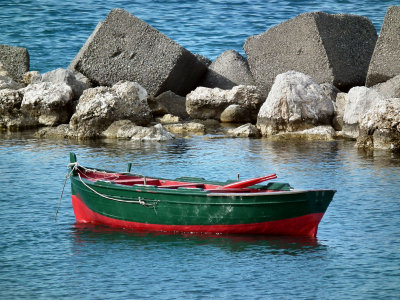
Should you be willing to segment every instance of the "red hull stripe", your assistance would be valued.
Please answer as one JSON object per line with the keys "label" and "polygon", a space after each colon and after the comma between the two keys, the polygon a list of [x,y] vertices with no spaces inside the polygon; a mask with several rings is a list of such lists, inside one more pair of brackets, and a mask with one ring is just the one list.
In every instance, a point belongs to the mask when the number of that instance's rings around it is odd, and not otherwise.
{"label": "red hull stripe", "polygon": [[299,236],[308,236],[315,237],[317,233],[318,225],[323,216],[323,213],[316,213],[288,219],[267,222],[246,224],[226,225],[174,225],[152,224],[142,223],[115,219],[98,214],[87,207],[76,195],[72,195],[72,203],[76,219],[78,223],[88,223],[105,225],[111,227],[137,230],[142,231],[186,232],[207,233],[244,234],[284,235]]}

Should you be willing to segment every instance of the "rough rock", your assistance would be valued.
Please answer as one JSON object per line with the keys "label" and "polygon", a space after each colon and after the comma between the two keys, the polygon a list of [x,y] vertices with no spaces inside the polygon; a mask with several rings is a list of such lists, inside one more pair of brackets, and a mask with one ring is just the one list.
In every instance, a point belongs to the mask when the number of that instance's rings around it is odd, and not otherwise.
{"label": "rough rock", "polygon": [[42,138],[61,138],[65,139],[68,138],[75,139],[78,137],[76,133],[72,130],[70,128],[68,124],[62,124],[55,127],[45,127],[41,128],[36,132],[35,136]]}
{"label": "rough rock", "polygon": [[116,119],[113,115],[114,106],[116,105],[116,102],[123,102],[110,87],[99,87],[85,90],[79,100],[76,111],[71,118],[69,125],[71,129],[77,132],[78,136],[83,137],[96,137],[104,130]]}
{"label": "rough rock", "polygon": [[169,132],[160,124],[150,127],[146,127],[138,126],[128,120],[121,120],[113,123],[101,134],[104,136],[110,138],[114,138],[129,139],[139,141],[162,141],[174,139],[174,135]]}
{"label": "rough rock", "polygon": [[4,45],[0,45],[0,61],[4,68],[15,81],[21,82],[23,74],[29,71],[29,54],[26,48],[12,46]]}
{"label": "rough rock", "polygon": [[24,87],[24,84],[14,81],[11,77],[0,75],[0,90],[4,89],[8,89],[17,90]]}
{"label": "rough rock", "polygon": [[277,134],[280,132],[292,132],[307,129],[321,125],[330,125],[334,112],[333,104],[331,100],[322,89],[311,77],[301,73],[293,71],[290,71],[277,76],[269,94],[266,100],[260,109],[257,120],[257,127],[260,129],[263,136],[267,136]]}
{"label": "rough rock", "polygon": [[98,85],[111,86],[121,80],[137,82],[145,88],[149,94],[155,96],[165,91],[170,90],[179,95],[184,96],[193,89],[206,70],[206,66],[191,53],[143,21],[122,9],[115,9],[110,11],[106,19],[84,45],[84,49],[80,53],[74,68]]}
{"label": "rough rock", "polygon": [[128,120],[138,125],[146,125],[150,122],[152,118],[150,109],[147,103],[147,93],[139,84],[131,82],[119,82],[111,88],[107,87],[102,87],[92,88],[85,90],[80,98],[75,112],[70,121],[70,126],[72,130],[76,131],[79,138],[87,138],[96,137],[115,121],[124,120]]}
{"label": "rough rock", "polygon": [[319,126],[312,128],[299,131],[291,132],[282,132],[276,135],[272,136],[273,139],[281,140],[294,139],[311,140],[330,141],[334,140],[336,136],[336,132],[333,127],[332,127],[328,125],[326,126]]}
{"label": "rough rock", "polygon": [[25,85],[33,84],[36,83],[40,83],[42,80],[42,75],[37,71],[30,71],[25,73],[24,72],[22,80]]}
{"label": "rough rock", "polygon": [[166,114],[162,117],[158,118],[156,118],[156,121],[164,125],[165,124],[172,124],[180,122],[180,118],[176,116],[170,114]]}
{"label": "rough rock", "polygon": [[381,149],[399,152],[400,150],[400,98],[393,98],[389,99],[380,99],[369,109],[367,113],[361,116],[360,121],[360,134],[357,140],[357,147],[365,149]]}
{"label": "rough rock", "polygon": [[[127,100],[130,104],[134,104],[139,105],[142,110],[143,108],[143,116],[148,115],[149,113],[149,108],[147,103],[147,99],[148,95],[146,90],[139,84],[135,82],[122,81],[115,84],[112,88],[117,94],[119,96]],[[144,121],[146,123],[148,122]]]}
{"label": "rough rock", "polygon": [[240,85],[254,85],[255,83],[249,68],[247,60],[241,55],[237,52],[233,50],[227,50],[219,56],[209,65],[208,70],[203,81],[199,84],[202,86],[212,88],[231,89],[235,86]]}
{"label": "rough rock", "polygon": [[23,98],[23,93],[19,90],[2,89],[4,90],[0,90],[0,128],[7,128],[8,130],[15,131],[32,127],[34,127],[37,123],[29,114],[27,115],[20,111],[21,105]]}
{"label": "rough rock", "polygon": [[365,87],[353,87],[349,92],[346,97],[346,102],[343,117],[343,133],[345,137],[352,138],[357,138],[359,134],[359,121],[362,116],[377,102],[384,99],[384,97],[374,89]]}
{"label": "rough rock", "polygon": [[248,123],[237,127],[238,128],[228,130],[228,136],[235,137],[244,137],[257,138],[261,137],[261,134],[257,127],[257,126],[254,125],[250,123]]}
{"label": "rough rock", "polygon": [[320,84],[320,85],[322,89],[329,98],[334,102],[336,101],[336,96],[337,98],[338,93],[340,93],[340,90],[333,85],[329,83],[322,83],[324,84]]}
{"label": "rough rock", "polygon": [[[242,86],[236,86],[230,90],[223,90],[218,88],[210,89],[212,88],[199,87],[186,96],[186,109],[189,115],[194,119],[198,119],[202,120],[211,119],[219,120],[223,111],[230,105],[235,104],[240,106],[247,111],[247,116],[255,122],[258,111],[264,99],[259,93],[257,87],[253,86]],[[242,121],[242,123],[248,122],[248,118]]]}
{"label": "rough rock", "polygon": [[6,115],[11,115],[11,116],[16,114],[19,113],[23,97],[23,93],[19,91],[15,90],[7,89],[2,89],[4,90],[0,90],[0,116],[3,117]]}
{"label": "rough rock", "polygon": [[277,75],[290,70],[295,70],[309,75],[319,83],[331,83],[341,90],[347,90],[353,86],[364,85],[371,56],[373,52],[377,37],[376,30],[370,20],[361,16],[342,14],[330,14],[319,12],[301,14],[294,18],[277,25],[259,35],[249,37],[246,41],[244,47],[253,76],[262,93],[267,95]]}
{"label": "rough rock", "polygon": [[164,115],[168,113],[167,108],[165,107],[160,103],[156,100],[156,97],[150,95],[147,100],[149,106],[151,110],[154,117],[159,117]]}
{"label": "rough rock", "polygon": [[85,76],[83,74],[76,71],[72,71],[75,76],[76,80],[77,80],[81,82],[88,88],[90,88],[95,87],[91,81]]}
{"label": "rough rock", "polygon": [[63,83],[56,84],[47,82],[28,85],[26,88],[21,89],[24,95],[21,105],[21,110],[23,113],[31,115],[37,121],[39,125],[52,126],[68,122],[72,113],[72,89],[67,85]]}
{"label": "rough rock", "polygon": [[197,123],[193,122],[190,122],[186,123],[182,123],[165,125],[165,128],[169,131],[174,134],[205,134],[206,130],[206,128],[204,124]]}
{"label": "rough rock", "polygon": [[223,123],[241,123],[250,122],[255,120],[254,115],[250,115],[248,109],[240,105],[236,104],[231,104],[221,113],[220,117],[220,121]]}
{"label": "rough rock", "polygon": [[372,88],[376,90],[386,98],[400,98],[400,75],[398,75],[385,82],[381,83],[380,83],[371,87]]}
{"label": "rough rock", "polygon": [[334,102],[334,108],[335,112],[334,113],[334,117],[332,122],[332,126],[333,126],[335,130],[340,131],[343,129],[343,117],[347,101],[346,99],[347,93],[338,93]]}
{"label": "rough rock", "polygon": [[185,119],[190,118],[186,110],[186,98],[178,95],[170,91],[166,91],[156,97],[149,97],[148,102],[150,107],[152,111],[155,116],[161,116],[167,114],[171,114],[179,117],[180,118]]}
{"label": "rough rock", "polygon": [[73,73],[73,72],[68,70],[59,68],[60,69],[53,70],[46,73],[42,75],[41,81],[44,82],[51,82],[56,84],[60,83],[64,83],[71,87],[71,88],[73,92],[73,99],[79,99],[85,89],[89,88],[89,86],[84,82],[77,79]]}
{"label": "rough rock", "polygon": [[369,66],[366,82],[366,86],[370,87],[379,83],[384,82],[400,74],[400,33],[400,6],[390,6],[387,11],[382,26]]}

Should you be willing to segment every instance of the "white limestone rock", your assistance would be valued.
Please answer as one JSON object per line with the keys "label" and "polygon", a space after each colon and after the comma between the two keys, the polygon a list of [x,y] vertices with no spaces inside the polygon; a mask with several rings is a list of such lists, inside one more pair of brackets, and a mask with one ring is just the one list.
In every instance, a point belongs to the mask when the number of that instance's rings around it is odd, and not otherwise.
{"label": "white limestone rock", "polygon": [[174,135],[167,131],[161,124],[157,124],[154,126],[148,127],[144,127],[136,125],[128,120],[121,120],[113,123],[102,133],[102,135],[109,138],[130,139],[134,141],[164,141],[174,139]]}
{"label": "white limestone rock", "polygon": [[347,93],[338,93],[334,102],[333,101],[335,111],[334,116],[332,123],[333,127],[338,131],[342,131],[343,127],[343,117],[346,106],[346,99]]}
{"label": "white limestone rock", "polygon": [[359,120],[373,105],[379,101],[384,99],[383,95],[382,95],[374,89],[365,87],[353,87],[348,93],[346,97],[346,101],[345,108],[343,116],[343,135],[346,137],[356,139],[359,134]]}
{"label": "white limestone rock", "polygon": [[22,113],[20,108],[23,98],[23,93],[19,90],[4,89],[0,91],[0,128],[4,128],[13,131],[34,127],[37,123],[33,118],[28,115]]}
{"label": "white limestone rock", "polygon": [[48,82],[43,82],[41,83],[31,84],[21,90],[24,95],[21,105],[21,111],[26,114],[30,115],[38,121],[38,124],[48,126],[53,126],[68,122],[72,113],[72,105],[73,93],[71,88],[67,84],[63,83],[56,84]]}
{"label": "white limestone rock", "polygon": [[89,87],[86,82],[77,79],[74,73],[68,70],[59,68],[60,69],[53,70],[46,73],[41,76],[41,81],[44,82],[60,83],[64,83],[71,87],[71,88],[73,92],[73,98],[75,99],[79,99],[85,89],[89,88]]}
{"label": "white limestone rock", "polygon": [[400,98],[392,98],[388,99],[379,99],[365,114],[360,117],[360,134],[357,140],[357,147],[365,149],[381,149],[395,151],[400,151]]}
{"label": "white limestone rock", "polygon": [[10,77],[5,75],[0,75],[0,90],[6,89],[17,90],[24,87],[24,85],[15,81]]}
{"label": "white limestone rock", "polygon": [[[233,87],[231,90],[223,90],[219,88],[211,88],[199,87],[187,95],[186,100],[186,109],[189,115],[194,119],[198,119],[202,120],[211,119],[219,120],[223,111],[229,106],[235,104],[240,106],[247,111],[247,117],[255,121],[258,111],[263,101],[263,97],[259,94],[256,86],[247,86],[241,85]],[[242,123],[246,123],[248,121],[243,119]]]}
{"label": "white limestone rock", "polygon": [[75,112],[70,121],[70,128],[78,132],[78,136],[82,138],[99,136],[103,131],[115,121],[124,120],[129,120],[135,124],[140,125],[146,125],[151,121],[152,117],[150,109],[147,103],[147,93],[139,84],[132,82],[118,82],[112,88],[106,87],[98,87],[85,90],[80,98]]}
{"label": "white limestone rock", "polygon": [[255,138],[259,138],[261,135],[260,131],[258,130],[257,126],[254,125],[250,123],[249,123],[236,127],[238,128],[228,130],[228,136],[235,137],[242,137]]}
{"label": "white limestone rock", "polygon": [[336,132],[333,127],[328,125],[323,125],[325,126],[319,126],[308,129],[303,130],[294,132],[283,132],[278,134],[274,136],[274,138],[283,139],[294,139],[311,140],[330,141],[334,140],[336,136]]}
{"label": "white limestone rock", "polygon": [[332,101],[318,84],[309,76],[299,72],[294,71],[290,71],[277,76],[269,94],[266,100],[260,109],[257,120],[257,127],[260,129],[263,136],[267,136],[277,134],[281,132],[292,132],[306,129],[321,125],[330,125],[334,114],[334,107]]}
{"label": "white limestone rock", "polygon": [[188,123],[169,124],[164,127],[170,132],[174,134],[191,134],[200,135],[205,134],[206,130],[206,128],[204,124],[197,123],[195,122],[186,122]]}
{"label": "white limestone rock", "polygon": [[42,80],[42,75],[37,71],[31,71],[24,73],[22,79],[25,85],[33,84],[36,83],[40,83]]}
{"label": "white limestone rock", "polygon": [[248,110],[244,107],[240,105],[236,104],[231,104],[233,105],[230,105],[221,113],[220,120],[223,123],[241,123],[250,122],[254,120],[254,116],[249,115]]}
{"label": "white limestone rock", "polygon": [[179,122],[180,120],[181,119],[177,116],[175,116],[170,114],[166,114],[162,117],[158,118],[156,118],[156,121],[164,125],[165,124],[174,124]]}

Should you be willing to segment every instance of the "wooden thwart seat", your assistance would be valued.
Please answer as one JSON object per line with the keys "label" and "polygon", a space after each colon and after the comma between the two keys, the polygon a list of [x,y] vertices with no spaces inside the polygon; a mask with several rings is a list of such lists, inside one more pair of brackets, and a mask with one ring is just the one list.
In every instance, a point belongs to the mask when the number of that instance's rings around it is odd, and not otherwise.
{"label": "wooden thwart seat", "polygon": [[117,184],[130,185],[140,184],[153,185],[159,185],[159,180],[157,179],[151,179],[145,178],[147,179],[141,178],[129,178],[125,179],[117,179],[112,181]]}

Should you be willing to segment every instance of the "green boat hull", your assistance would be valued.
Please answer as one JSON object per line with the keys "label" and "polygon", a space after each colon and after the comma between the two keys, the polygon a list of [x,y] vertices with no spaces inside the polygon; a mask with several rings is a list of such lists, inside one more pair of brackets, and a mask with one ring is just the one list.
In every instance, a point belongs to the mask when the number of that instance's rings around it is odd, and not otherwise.
{"label": "green boat hull", "polygon": [[319,223],[327,209],[336,191],[331,190],[287,191],[269,191],[258,193],[218,193],[208,192],[201,189],[185,188],[171,189],[154,186],[142,185],[127,186],[99,180],[95,182],[79,177],[75,172],[71,177],[72,201],[77,223],[90,223],[136,230],[151,230],[172,232],[230,233],[265,234],[274,235],[316,236]]}

